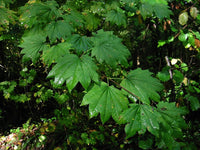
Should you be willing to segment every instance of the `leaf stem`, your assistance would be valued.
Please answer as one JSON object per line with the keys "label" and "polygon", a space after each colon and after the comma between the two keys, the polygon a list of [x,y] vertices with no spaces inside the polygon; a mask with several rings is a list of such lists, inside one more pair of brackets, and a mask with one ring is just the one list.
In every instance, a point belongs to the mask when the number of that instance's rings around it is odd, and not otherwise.
{"label": "leaf stem", "polygon": [[127,92],[132,95],[139,100],[141,99],[133,93],[128,90],[115,81],[110,78],[109,79],[110,81],[114,83]]}

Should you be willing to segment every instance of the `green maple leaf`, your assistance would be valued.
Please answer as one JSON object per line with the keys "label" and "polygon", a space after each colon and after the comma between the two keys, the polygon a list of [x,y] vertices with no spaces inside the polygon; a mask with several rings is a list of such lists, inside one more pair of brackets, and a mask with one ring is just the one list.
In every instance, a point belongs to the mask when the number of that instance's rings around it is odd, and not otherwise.
{"label": "green maple leaf", "polygon": [[166,0],[150,0],[152,1],[147,0],[143,0],[141,1],[142,3],[140,7],[140,10],[142,15],[144,18],[148,17],[152,17],[152,16],[154,12],[155,16],[159,18],[159,19],[168,18],[169,18],[172,13],[171,9],[170,11],[168,5],[168,4]]}
{"label": "green maple leaf", "polygon": [[172,13],[171,9],[170,11],[168,5],[160,4],[156,4],[158,5],[154,5],[153,8],[155,15],[160,19],[169,18]]}
{"label": "green maple leaf", "polygon": [[127,58],[130,54],[129,50],[121,43],[121,39],[115,36],[112,31],[108,31],[106,32],[102,30],[99,30],[94,36],[92,39],[93,43],[94,41],[94,46],[92,49],[92,56],[95,56],[100,63],[101,63],[104,61],[108,64],[114,67],[119,63],[124,65],[127,64]]}
{"label": "green maple leaf", "polygon": [[113,119],[117,121],[119,118],[120,113],[127,108],[128,102],[127,98],[125,97],[121,91],[112,86],[108,86],[105,82],[103,82],[99,85],[95,85],[84,97],[81,105],[85,105],[89,104],[89,109],[90,117],[92,117],[97,116],[100,112],[101,120],[104,123],[112,116]]}
{"label": "green maple leaf", "polygon": [[144,134],[146,131],[146,129],[153,134],[157,136],[158,136],[159,124],[159,123],[157,120],[157,116],[156,112],[153,111],[153,107],[147,105],[135,104],[130,104],[130,108],[126,110],[121,114],[119,123],[120,122],[123,123],[127,123],[125,127],[125,129],[126,137],[129,138],[135,135],[137,131],[140,134]]}
{"label": "green maple leaf", "polygon": [[117,26],[124,25],[122,26],[126,27],[126,17],[124,13],[123,13],[121,9],[121,11],[117,10],[119,11],[115,10],[110,10],[106,15],[106,21],[111,21],[109,22],[119,25]]}
{"label": "green maple leaf", "polygon": [[163,124],[163,126],[167,128],[167,130],[173,129],[174,128],[178,128],[185,127],[185,124],[186,126],[184,119],[180,116],[186,114],[187,112],[188,111],[184,108],[178,108],[175,106],[175,102],[171,103],[165,102],[159,102],[157,105],[157,112],[158,112],[160,116],[158,120]]}
{"label": "green maple leaf", "polygon": [[73,35],[69,40],[71,43],[73,48],[74,47],[76,49],[77,53],[80,53],[85,51],[91,48],[92,46],[92,41],[86,36],[81,36],[77,34]]}
{"label": "green maple leaf", "polygon": [[85,21],[86,27],[89,31],[91,31],[98,28],[98,27],[100,23],[100,19],[96,17],[96,16],[91,13],[87,13],[85,16],[85,18],[84,18],[86,22]]}
{"label": "green maple leaf", "polygon": [[129,72],[129,73],[125,79],[121,82],[121,86],[125,88],[126,89],[131,92],[138,97],[139,97],[139,100],[146,104],[150,104],[150,98],[156,101],[159,101],[160,99],[160,95],[156,92],[159,91],[163,89],[163,85],[157,79],[152,77],[152,73],[147,70],[142,70],[139,68],[137,69]]}
{"label": "green maple leaf", "polygon": [[63,16],[64,20],[65,20],[69,23],[73,25],[75,27],[83,27],[84,21],[83,16],[80,12],[75,10],[71,10],[69,15],[67,15]]}
{"label": "green maple leaf", "polygon": [[148,3],[142,3],[140,7],[140,10],[141,14],[144,18],[149,17],[151,17],[153,13],[152,5],[151,5]]}
{"label": "green maple leaf", "polygon": [[53,46],[50,48],[44,51],[43,52],[42,58],[44,62],[45,63],[49,65],[53,64],[52,63],[57,61],[58,59],[66,54],[69,54],[69,49],[71,48],[71,44],[70,44],[66,42],[58,44],[54,46]]}
{"label": "green maple leaf", "polygon": [[57,9],[59,6],[56,1],[52,0],[53,1],[49,1],[42,3],[44,2],[37,2],[26,5],[22,7],[20,11],[22,12],[21,19],[22,22],[24,22],[24,24],[28,24],[31,28],[31,26],[40,23],[47,23],[56,18],[57,18],[61,17],[61,13],[59,9]]}
{"label": "green maple leaf", "polygon": [[182,131],[182,129],[187,127],[187,125],[181,115],[185,115],[187,112],[188,111],[184,108],[178,108],[175,106],[175,102],[173,103],[164,102],[160,102],[157,104],[157,108],[156,110],[158,115],[157,120],[159,121],[161,129],[159,135],[160,138],[157,140],[161,142],[161,143],[165,143],[165,144],[168,148],[172,149],[174,142],[175,144],[175,139],[184,137],[183,136]]}
{"label": "green maple leaf", "polygon": [[68,54],[63,57],[57,60],[57,63],[50,72],[47,77],[50,78],[50,77],[54,77],[54,83],[57,85],[62,85],[65,81],[69,91],[71,92],[71,90],[75,87],[78,82],[80,82],[85,89],[87,89],[91,81],[92,80],[96,82],[98,82],[98,74],[96,73],[97,67],[93,61],[91,57],[85,55],[80,58],[76,55],[72,54]]}
{"label": "green maple leaf", "polygon": [[65,38],[66,36],[70,36],[71,34],[74,30],[72,26],[67,22],[63,20],[58,20],[60,21],[54,21],[48,24],[46,28],[45,27],[45,31],[49,37],[52,42],[56,40],[56,38],[60,39],[61,38]]}
{"label": "green maple leaf", "polygon": [[40,55],[40,52],[45,50],[49,47],[45,44],[46,40],[46,37],[42,35],[36,34],[38,35],[32,35],[25,37],[23,37],[23,41],[25,41],[19,46],[24,49],[21,52],[21,53],[26,55],[22,56],[26,58],[31,58],[34,63],[37,61]]}

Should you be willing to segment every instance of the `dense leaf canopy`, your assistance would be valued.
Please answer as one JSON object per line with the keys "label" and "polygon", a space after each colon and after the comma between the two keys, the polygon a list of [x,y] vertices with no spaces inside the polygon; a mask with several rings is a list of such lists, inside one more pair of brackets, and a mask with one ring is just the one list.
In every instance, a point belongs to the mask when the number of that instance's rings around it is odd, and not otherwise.
{"label": "dense leaf canopy", "polygon": [[[0,40],[1,44],[0,59],[0,139],[0,149],[52,149],[56,150],[65,149],[154,149],[192,149],[196,150],[200,146],[199,119],[198,113],[200,109],[200,81],[199,77],[200,49],[200,13],[200,0],[98,0],[34,0],[24,1],[0,0]],[[10,130],[10,135],[3,137]],[[23,126],[16,129],[11,129],[18,126]]]}

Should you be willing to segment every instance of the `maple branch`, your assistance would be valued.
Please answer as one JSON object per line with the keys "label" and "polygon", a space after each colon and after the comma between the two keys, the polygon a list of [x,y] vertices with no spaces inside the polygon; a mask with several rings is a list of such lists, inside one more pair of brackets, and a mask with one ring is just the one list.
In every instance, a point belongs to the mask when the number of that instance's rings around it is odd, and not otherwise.
{"label": "maple branch", "polygon": [[133,93],[128,90],[115,81],[110,78],[109,79],[110,81],[114,83],[127,92],[132,95],[139,100],[141,99]]}

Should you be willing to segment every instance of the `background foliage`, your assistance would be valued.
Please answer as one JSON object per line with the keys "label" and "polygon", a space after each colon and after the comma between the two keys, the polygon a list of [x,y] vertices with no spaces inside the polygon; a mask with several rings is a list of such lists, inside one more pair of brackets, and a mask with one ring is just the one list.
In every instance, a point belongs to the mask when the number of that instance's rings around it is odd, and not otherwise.
{"label": "background foliage", "polygon": [[200,16],[199,12],[200,4],[198,0],[193,1],[189,0],[139,0],[113,0],[109,1],[63,0],[44,0],[14,1],[0,0],[0,39],[1,45],[0,58],[0,74],[1,78],[0,85],[1,98],[0,105],[1,136],[0,147],[4,149],[58,149],[169,149],[196,149],[200,147],[199,119],[198,115],[200,106],[199,100],[200,88],[199,52],[200,46]]}

